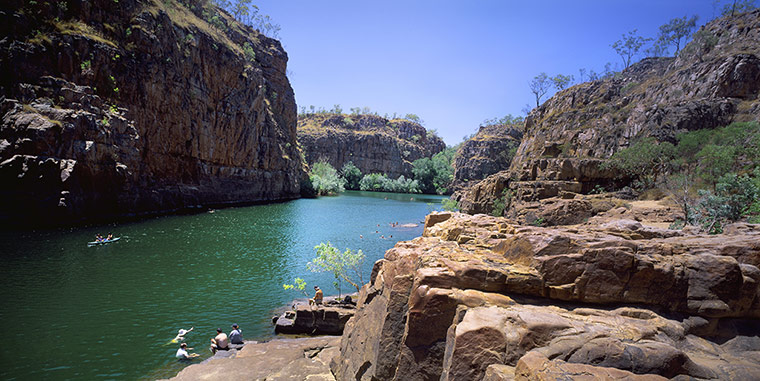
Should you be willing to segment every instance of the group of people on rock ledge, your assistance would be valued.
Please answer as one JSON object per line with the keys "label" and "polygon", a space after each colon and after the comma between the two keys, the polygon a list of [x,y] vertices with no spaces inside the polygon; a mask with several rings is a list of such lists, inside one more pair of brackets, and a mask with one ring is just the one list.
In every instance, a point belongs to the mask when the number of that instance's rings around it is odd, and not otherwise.
{"label": "group of people on rock ledge", "polygon": [[[217,351],[230,349],[230,344],[243,344],[242,331],[237,324],[232,324],[232,330],[229,335],[229,336],[223,332],[221,328],[216,329],[217,333],[215,337],[210,340],[210,349],[212,353],[216,354]],[[186,343],[182,342],[175,355],[178,359],[185,360],[192,359],[200,356],[199,354],[187,352],[195,348],[188,348]],[[180,329],[176,338],[171,341],[175,342],[184,341],[184,336],[195,328],[192,326],[189,330]]]}

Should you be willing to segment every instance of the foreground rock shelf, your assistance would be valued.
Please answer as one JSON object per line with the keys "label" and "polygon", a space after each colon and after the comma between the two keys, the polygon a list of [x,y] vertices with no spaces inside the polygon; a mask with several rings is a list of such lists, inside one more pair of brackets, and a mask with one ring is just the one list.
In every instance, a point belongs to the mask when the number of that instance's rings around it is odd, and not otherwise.
{"label": "foreground rock shelf", "polygon": [[190,366],[181,371],[173,380],[320,380],[334,380],[328,365],[331,359],[337,354],[339,337],[332,336],[300,339],[283,339],[260,343],[249,343],[242,349],[226,357],[212,358],[202,363]]}
{"label": "foreground rock shelf", "polygon": [[429,214],[423,237],[398,244],[374,265],[370,283],[361,290],[356,316],[347,323],[341,343],[341,353],[330,365],[337,379],[461,380],[548,379],[585,375],[602,378],[632,378],[691,377],[705,379],[751,379],[760,373],[760,299],[757,292],[760,279],[760,229],[754,224],[727,228],[732,234],[709,236],[649,227],[632,220],[614,220],[598,226],[551,228],[517,226],[502,218],[454,213]]}

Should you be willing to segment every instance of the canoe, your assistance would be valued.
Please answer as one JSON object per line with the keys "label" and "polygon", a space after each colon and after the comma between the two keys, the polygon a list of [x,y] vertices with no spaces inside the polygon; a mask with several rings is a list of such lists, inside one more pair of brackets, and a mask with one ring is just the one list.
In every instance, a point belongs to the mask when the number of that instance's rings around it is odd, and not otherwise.
{"label": "canoe", "polygon": [[120,240],[120,237],[116,237],[109,240],[99,241],[88,242],[88,246],[93,246],[106,244],[114,242]]}

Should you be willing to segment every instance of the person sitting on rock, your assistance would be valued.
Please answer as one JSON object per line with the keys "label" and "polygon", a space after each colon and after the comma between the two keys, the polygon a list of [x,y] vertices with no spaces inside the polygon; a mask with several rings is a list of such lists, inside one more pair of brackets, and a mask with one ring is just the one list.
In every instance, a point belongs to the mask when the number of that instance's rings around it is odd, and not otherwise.
{"label": "person sitting on rock", "polygon": [[188,353],[188,350],[193,350],[193,348],[188,348],[186,343],[182,343],[176,353],[175,357],[181,360],[188,360],[194,358],[201,356],[200,355],[195,353]]}
{"label": "person sitting on rock", "polygon": [[221,328],[217,328],[217,335],[211,339],[211,345],[210,350],[215,354],[219,350],[228,350],[229,348],[228,336],[223,332]]}
{"label": "person sitting on rock", "polygon": [[242,337],[242,332],[239,328],[238,324],[232,324],[232,326],[233,330],[231,331],[229,335],[230,343],[233,344],[242,344],[244,343]]}
{"label": "person sitting on rock", "polygon": [[315,294],[314,298],[310,299],[309,300],[309,305],[321,305],[323,301],[323,292],[318,286],[314,286]]}

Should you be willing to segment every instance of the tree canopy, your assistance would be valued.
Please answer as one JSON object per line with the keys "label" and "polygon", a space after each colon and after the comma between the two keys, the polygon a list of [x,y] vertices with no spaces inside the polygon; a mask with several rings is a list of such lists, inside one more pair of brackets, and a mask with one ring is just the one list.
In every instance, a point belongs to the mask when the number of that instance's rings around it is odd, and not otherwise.
{"label": "tree canopy", "polygon": [[633,57],[637,55],[642,46],[651,39],[641,37],[637,35],[637,28],[625,34],[623,34],[621,39],[615,42],[611,45],[612,47],[622,59],[624,64],[624,69],[629,67],[632,62]]}

